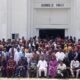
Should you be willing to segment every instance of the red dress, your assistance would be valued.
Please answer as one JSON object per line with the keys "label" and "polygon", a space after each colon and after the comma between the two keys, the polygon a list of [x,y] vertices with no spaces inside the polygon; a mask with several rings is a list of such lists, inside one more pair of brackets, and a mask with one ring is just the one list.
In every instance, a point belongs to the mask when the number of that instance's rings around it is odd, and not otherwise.
{"label": "red dress", "polygon": [[10,74],[11,76],[15,73],[16,67],[16,63],[13,59],[9,59],[7,63],[7,73],[8,77]]}

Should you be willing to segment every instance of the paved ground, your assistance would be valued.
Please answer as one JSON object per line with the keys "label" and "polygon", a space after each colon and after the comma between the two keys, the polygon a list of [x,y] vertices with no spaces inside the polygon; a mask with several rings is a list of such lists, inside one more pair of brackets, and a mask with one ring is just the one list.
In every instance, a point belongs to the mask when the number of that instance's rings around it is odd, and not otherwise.
{"label": "paved ground", "polygon": [[46,79],[40,78],[0,78],[0,80],[80,80],[80,79],[48,79],[44,78]]}

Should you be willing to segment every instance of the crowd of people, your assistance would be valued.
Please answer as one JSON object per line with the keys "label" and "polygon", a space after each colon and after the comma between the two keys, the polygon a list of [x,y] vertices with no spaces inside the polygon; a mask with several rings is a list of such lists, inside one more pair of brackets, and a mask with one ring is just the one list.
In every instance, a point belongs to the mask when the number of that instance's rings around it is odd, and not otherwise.
{"label": "crowd of people", "polygon": [[71,77],[75,78],[79,78],[80,76],[80,40],[76,41],[76,38],[70,37],[65,37],[63,40],[61,37],[57,37],[54,39],[44,39],[36,38],[36,36],[32,38],[31,38],[28,40],[27,40],[23,37],[20,39],[15,40],[17,39],[11,40],[13,39],[4,40],[6,39],[0,40],[0,76],[3,77],[37,77],[54,78],[73,78]]}

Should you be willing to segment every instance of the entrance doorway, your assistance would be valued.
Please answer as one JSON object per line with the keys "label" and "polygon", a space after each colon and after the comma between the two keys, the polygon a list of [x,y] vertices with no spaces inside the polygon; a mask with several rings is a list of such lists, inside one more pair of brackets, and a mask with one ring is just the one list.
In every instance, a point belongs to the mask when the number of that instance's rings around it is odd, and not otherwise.
{"label": "entrance doorway", "polygon": [[62,38],[66,37],[65,36],[65,29],[40,29],[39,32],[39,37],[42,39],[46,38],[53,39],[59,36]]}

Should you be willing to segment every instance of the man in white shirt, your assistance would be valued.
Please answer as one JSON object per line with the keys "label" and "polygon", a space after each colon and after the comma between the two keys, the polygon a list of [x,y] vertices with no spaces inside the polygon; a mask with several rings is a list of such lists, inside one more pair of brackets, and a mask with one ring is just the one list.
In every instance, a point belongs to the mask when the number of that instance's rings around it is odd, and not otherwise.
{"label": "man in white shirt", "polygon": [[59,51],[55,54],[57,61],[61,61],[59,60],[63,61],[66,56],[64,52],[63,53],[61,48],[59,48]]}
{"label": "man in white shirt", "polygon": [[70,65],[70,69],[72,77],[75,77],[74,72],[76,72],[76,77],[78,77],[79,72],[80,64],[78,60],[77,61],[75,57],[74,60],[71,61]]}
{"label": "man in white shirt", "polygon": [[46,78],[47,74],[47,67],[48,67],[46,59],[45,61],[43,57],[42,56],[41,60],[39,60],[37,65],[39,77],[41,77],[41,73],[44,72],[44,75]]}
{"label": "man in white shirt", "polygon": [[14,62],[15,60],[17,65],[18,63],[18,62],[21,58],[22,56],[21,55],[22,53],[18,47],[17,50],[14,55]]}
{"label": "man in white shirt", "polygon": [[27,58],[28,66],[29,69],[29,64],[32,57],[32,53],[31,53],[28,51],[25,52],[25,57]]}
{"label": "man in white shirt", "polygon": [[61,76],[62,77],[66,77],[67,76],[66,72],[67,73],[66,69],[66,65],[62,62],[64,61],[60,61],[57,67],[57,74]]}

